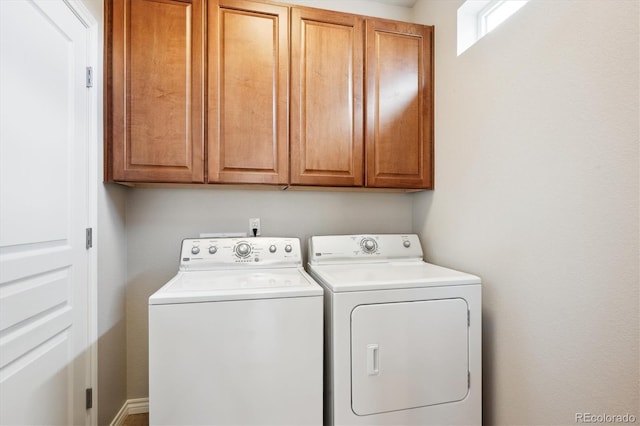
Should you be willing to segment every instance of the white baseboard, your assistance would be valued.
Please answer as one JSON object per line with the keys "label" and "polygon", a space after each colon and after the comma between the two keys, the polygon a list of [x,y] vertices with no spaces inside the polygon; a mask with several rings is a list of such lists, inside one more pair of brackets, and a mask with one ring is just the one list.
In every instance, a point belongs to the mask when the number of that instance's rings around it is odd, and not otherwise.
{"label": "white baseboard", "polygon": [[122,426],[125,420],[128,415],[145,413],[149,412],[149,398],[139,398],[137,399],[133,399],[127,400],[119,411],[114,419],[109,426]]}

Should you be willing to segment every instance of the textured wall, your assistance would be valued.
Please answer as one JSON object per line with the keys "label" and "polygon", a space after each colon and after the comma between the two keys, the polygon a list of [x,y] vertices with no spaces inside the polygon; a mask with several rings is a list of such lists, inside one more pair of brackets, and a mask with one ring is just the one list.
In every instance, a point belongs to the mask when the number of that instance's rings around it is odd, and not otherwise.
{"label": "textured wall", "polygon": [[405,21],[412,21],[412,9],[406,7],[396,6],[390,4],[386,4],[373,0],[350,0],[346,1],[342,0],[291,0],[284,3],[331,10],[335,10],[344,12],[376,17]]}
{"label": "textured wall", "polygon": [[98,377],[97,400],[99,425],[110,424],[127,399],[126,328],[126,298],[127,270],[125,220],[126,189],[115,185],[108,185],[99,191],[99,208],[98,227],[96,236],[98,255]]}
{"label": "textured wall", "polygon": [[575,424],[575,412],[639,415],[638,298],[639,277],[638,178],[639,116],[639,1],[532,1],[509,20],[457,58],[456,53],[456,11],[461,1],[417,1],[415,20],[436,25],[436,191],[414,195],[414,231],[420,233],[429,260],[483,276],[484,284],[484,424]]}

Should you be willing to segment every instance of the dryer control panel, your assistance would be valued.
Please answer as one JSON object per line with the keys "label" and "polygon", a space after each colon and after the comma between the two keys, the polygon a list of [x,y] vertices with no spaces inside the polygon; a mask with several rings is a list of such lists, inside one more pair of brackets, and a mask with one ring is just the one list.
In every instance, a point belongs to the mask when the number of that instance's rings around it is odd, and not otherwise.
{"label": "dryer control panel", "polygon": [[312,236],[309,241],[309,261],[312,264],[367,261],[408,260],[422,260],[423,254],[418,236],[414,234],[376,234],[372,235],[347,235],[325,236]]}
{"label": "dryer control panel", "polygon": [[228,269],[236,267],[258,267],[262,268],[269,267],[295,267],[303,265],[299,238],[278,238],[260,237],[258,238],[210,238],[186,239],[182,242],[180,262],[180,270],[195,270]]}

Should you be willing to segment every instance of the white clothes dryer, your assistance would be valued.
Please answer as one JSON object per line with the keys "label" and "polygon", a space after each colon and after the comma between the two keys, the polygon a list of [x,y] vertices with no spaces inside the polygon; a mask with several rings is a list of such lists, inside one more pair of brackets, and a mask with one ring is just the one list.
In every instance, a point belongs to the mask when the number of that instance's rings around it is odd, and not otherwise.
{"label": "white clothes dryer", "polygon": [[321,425],[322,419],[323,289],[303,270],[300,243],[297,238],[232,238],[210,239],[185,239],[182,244],[179,270],[176,276],[149,298],[149,383],[150,425]]}
{"label": "white clothes dryer", "polygon": [[482,425],[481,394],[481,282],[480,277],[425,263],[418,235],[349,235],[345,236],[314,236],[309,239],[309,273],[325,290],[325,404],[324,423],[330,425]]}

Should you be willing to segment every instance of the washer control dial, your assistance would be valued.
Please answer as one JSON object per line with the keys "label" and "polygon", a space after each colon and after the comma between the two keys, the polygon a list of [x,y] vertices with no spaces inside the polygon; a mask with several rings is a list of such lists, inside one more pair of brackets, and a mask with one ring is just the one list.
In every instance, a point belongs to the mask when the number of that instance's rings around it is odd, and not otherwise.
{"label": "washer control dial", "polygon": [[377,249],[377,244],[375,240],[371,238],[364,238],[361,242],[360,244],[364,252],[369,253],[374,253]]}
{"label": "washer control dial", "polygon": [[410,248],[411,244],[412,243],[408,240],[404,240],[403,242],[403,246],[406,248]]}
{"label": "washer control dial", "polygon": [[271,246],[270,244],[269,251],[271,253],[275,253],[277,251],[277,247],[276,246],[272,244]]}
{"label": "washer control dial", "polygon": [[287,244],[284,249],[286,251],[284,252],[291,253],[292,251],[292,246],[289,244]]}
{"label": "washer control dial", "polygon": [[251,248],[249,244],[245,242],[240,242],[235,248],[235,252],[238,257],[244,258],[248,257],[251,253]]}
{"label": "washer control dial", "polygon": [[200,250],[201,249],[197,246],[193,246],[191,250],[191,253],[195,255],[199,254]]}
{"label": "washer control dial", "polygon": [[215,246],[210,246],[208,250],[210,254],[214,255],[217,251],[217,247]]}

